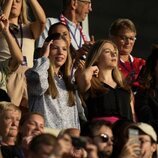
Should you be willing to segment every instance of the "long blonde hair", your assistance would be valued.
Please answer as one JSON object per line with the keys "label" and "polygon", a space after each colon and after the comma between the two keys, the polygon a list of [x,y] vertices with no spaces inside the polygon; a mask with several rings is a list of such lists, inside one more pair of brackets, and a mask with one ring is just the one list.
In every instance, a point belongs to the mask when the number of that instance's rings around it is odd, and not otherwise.
{"label": "long blonde hair", "polygon": [[[52,40],[57,40],[62,39],[67,45],[67,51],[68,49],[67,55],[68,53],[66,61],[60,68],[60,71],[63,76],[62,76],[65,83],[66,88],[69,94],[69,106],[73,106],[75,104],[75,100],[74,89],[73,84],[71,82],[71,73],[72,61],[70,53],[70,51],[67,40],[65,38],[63,35],[59,34],[59,36]],[[57,98],[57,97],[59,93],[56,86],[54,78],[55,74],[54,73],[54,64],[51,62],[48,72],[48,76],[50,77],[48,77],[49,87],[47,93],[49,93],[52,97],[53,99]],[[53,34],[51,35],[53,39]]]}
{"label": "long blonde hair", "polygon": [[[111,40],[107,40],[103,39],[104,40],[98,40],[93,46],[89,52],[85,63],[85,68],[87,68],[94,65],[97,65],[97,61],[102,52],[103,46],[107,43],[108,43],[112,44],[116,52],[118,58],[118,51],[117,47]],[[117,84],[119,86],[123,88],[124,89],[129,90],[124,81],[121,73],[118,68],[118,64],[112,71],[112,76],[114,80]],[[91,92],[94,96],[95,94],[95,93],[99,91],[100,92],[106,92],[107,90],[108,89],[104,87],[99,79],[93,76],[91,82]]]}
{"label": "long blonde hair", "polygon": [[[26,1],[27,0],[22,0],[22,4],[21,13],[19,17],[19,22],[23,24],[27,24],[31,21],[29,21],[28,11],[28,7]],[[3,6],[5,2],[5,0],[0,0],[0,5],[3,9]]]}

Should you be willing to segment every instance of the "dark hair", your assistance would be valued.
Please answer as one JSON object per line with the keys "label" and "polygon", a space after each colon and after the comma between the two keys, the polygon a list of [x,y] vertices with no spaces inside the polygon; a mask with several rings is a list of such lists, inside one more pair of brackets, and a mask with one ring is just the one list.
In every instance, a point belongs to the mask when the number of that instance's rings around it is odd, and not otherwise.
{"label": "dark hair", "polygon": [[11,101],[9,96],[5,90],[1,89],[0,90],[0,101],[5,101],[10,102]]}
{"label": "dark hair", "polygon": [[66,27],[69,32],[69,30],[68,26],[60,22],[59,22],[57,23],[56,23],[50,26],[48,33],[48,36],[52,34],[54,29],[59,26],[61,25],[65,27],[65,29]]}
{"label": "dark hair", "polygon": [[146,63],[141,72],[139,76],[139,81],[141,84],[143,88],[144,89],[146,90],[153,95],[154,95],[154,91],[156,84],[156,76],[155,69],[157,65],[158,59],[158,44],[154,44],[153,46],[152,44],[152,49],[151,53],[148,58],[147,57]]}
{"label": "dark hair", "polygon": [[50,42],[51,40],[55,40],[60,39],[65,37],[63,36],[59,33],[53,33],[49,35],[45,40],[46,42]]}
{"label": "dark hair", "polygon": [[90,137],[93,137],[94,136],[94,132],[98,130],[103,126],[105,126],[111,129],[112,129],[112,124],[110,122],[103,120],[94,120],[96,121],[92,121],[89,125],[89,133]]}
{"label": "dark hair", "polygon": [[20,127],[24,125],[27,120],[34,115],[38,115],[42,117],[44,120],[44,116],[40,113],[36,112],[28,112],[23,115],[22,116],[22,117],[19,124]]}
{"label": "dark hair", "polygon": [[54,147],[56,143],[56,137],[55,136],[51,134],[45,133],[46,134],[41,134],[34,137],[33,138],[31,142],[30,143],[29,147],[30,151],[32,151],[34,153],[38,152],[40,150],[40,146],[43,145],[48,145]]}
{"label": "dark hair", "polygon": [[125,119],[121,119],[117,121],[113,124],[112,129],[115,142],[113,148],[113,150],[112,157],[117,158],[120,154],[124,146],[128,139],[128,131],[127,133],[128,126],[132,125],[133,123],[132,121]]}
{"label": "dark hair", "polygon": [[71,0],[62,0],[63,6],[63,13],[71,3]]}
{"label": "dark hair", "polygon": [[136,33],[136,29],[134,24],[130,19],[118,18],[120,19],[116,19],[111,25],[109,30],[109,34],[110,36],[113,35],[114,36],[118,35],[118,32],[125,29],[125,30],[129,30]]}

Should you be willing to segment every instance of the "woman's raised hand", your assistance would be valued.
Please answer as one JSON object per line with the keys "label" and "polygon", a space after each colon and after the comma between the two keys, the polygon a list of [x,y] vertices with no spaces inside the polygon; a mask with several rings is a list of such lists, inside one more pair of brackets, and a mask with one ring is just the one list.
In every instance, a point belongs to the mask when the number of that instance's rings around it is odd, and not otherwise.
{"label": "woman's raised hand", "polygon": [[4,33],[9,30],[9,22],[5,15],[3,13],[0,17],[0,30]]}
{"label": "woman's raised hand", "polygon": [[43,56],[48,57],[50,52],[50,47],[52,43],[53,45],[53,40],[52,40],[48,42],[45,41],[41,50],[41,54],[43,54]]}

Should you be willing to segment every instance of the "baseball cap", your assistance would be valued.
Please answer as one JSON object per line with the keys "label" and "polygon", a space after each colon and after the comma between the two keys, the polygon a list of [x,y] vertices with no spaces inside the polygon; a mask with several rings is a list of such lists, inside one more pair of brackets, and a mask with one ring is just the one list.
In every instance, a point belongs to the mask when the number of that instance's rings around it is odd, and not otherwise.
{"label": "baseball cap", "polygon": [[148,135],[156,142],[157,142],[157,135],[155,131],[152,126],[146,123],[140,122],[138,123],[136,123],[131,126],[136,127],[139,129],[144,133]]}

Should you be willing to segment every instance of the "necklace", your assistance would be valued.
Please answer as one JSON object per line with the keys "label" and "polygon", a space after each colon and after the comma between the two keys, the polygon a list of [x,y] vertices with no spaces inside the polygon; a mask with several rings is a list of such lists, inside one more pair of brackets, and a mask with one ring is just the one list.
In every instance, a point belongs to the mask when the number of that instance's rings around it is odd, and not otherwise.
{"label": "necklace", "polygon": [[[16,42],[21,50],[22,50],[23,44],[23,34],[22,25],[20,22],[19,26],[18,26],[14,24],[10,24],[9,29],[14,38],[15,38]],[[18,40],[17,35],[20,30],[20,43]]]}
{"label": "necklace", "polygon": [[62,79],[63,78],[63,74],[59,71],[58,73],[55,73],[55,76],[59,78],[57,79]]}

